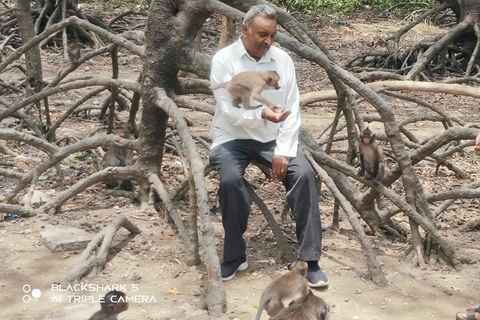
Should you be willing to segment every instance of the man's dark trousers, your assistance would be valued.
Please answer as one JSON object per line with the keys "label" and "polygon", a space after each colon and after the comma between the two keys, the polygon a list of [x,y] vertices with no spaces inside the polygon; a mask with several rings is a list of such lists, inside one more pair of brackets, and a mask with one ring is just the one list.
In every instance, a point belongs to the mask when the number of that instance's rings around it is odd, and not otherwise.
{"label": "man's dark trousers", "polygon": [[[243,182],[243,176],[246,168],[251,161],[256,161],[270,168],[276,145],[275,141],[264,143],[253,140],[233,140],[217,146],[210,151],[210,162],[219,172],[220,180],[219,199],[225,233],[223,262],[229,262],[244,256],[246,252],[246,246],[242,236],[246,230],[252,202]],[[287,200],[296,220],[296,231],[300,249],[298,257],[305,261],[320,260],[322,239],[321,218],[320,218],[317,182],[315,174],[311,166],[299,148],[296,157],[291,158],[284,183],[287,193]]]}

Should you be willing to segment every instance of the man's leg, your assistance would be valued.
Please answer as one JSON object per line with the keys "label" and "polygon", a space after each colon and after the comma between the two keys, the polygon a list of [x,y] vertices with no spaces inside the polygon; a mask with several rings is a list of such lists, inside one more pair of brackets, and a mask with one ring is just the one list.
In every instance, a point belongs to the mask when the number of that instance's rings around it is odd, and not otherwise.
{"label": "man's leg", "polygon": [[318,188],[315,174],[310,164],[299,149],[296,157],[291,159],[285,180],[285,185],[287,192],[287,199],[290,207],[296,218],[296,224],[297,238],[300,245],[299,258],[305,261],[318,261],[321,255],[322,235],[321,216],[320,218]]}
{"label": "man's leg", "polygon": [[[318,261],[321,255],[322,235],[321,219],[320,215],[319,206],[318,188],[315,174],[310,164],[303,154],[300,148],[295,158],[291,158],[287,171],[285,181],[285,185],[287,192],[287,200],[296,220],[296,228],[297,238],[300,246],[299,255],[299,259],[306,261],[309,265],[309,271],[308,278],[311,286],[320,287],[328,285],[328,279],[318,266]],[[269,147],[259,152],[259,161],[271,166],[271,162],[273,158],[275,144],[268,144],[264,144],[265,148],[268,145]]]}
{"label": "man's leg", "polygon": [[[243,177],[246,167],[250,161],[248,154],[244,151],[245,141],[231,141],[215,147],[211,152],[210,157],[211,164],[219,170],[220,187],[218,192],[223,225],[225,232],[223,261],[222,266],[222,277],[226,280],[233,278],[237,269],[243,270],[248,266],[245,259],[246,246],[243,239],[243,235],[247,228],[248,219],[250,212],[252,201],[243,183]],[[232,266],[224,264],[225,263],[236,261]]]}
{"label": "man's leg", "polygon": [[316,176],[310,164],[299,149],[296,157],[291,159],[285,180],[285,186],[287,190],[287,199],[290,207],[296,218],[296,226],[297,238],[300,245],[299,258],[308,262],[308,282],[311,287],[323,287],[328,286],[328,279],[318,265],[318,261],[321,255],[322,235],[321,216],[320,218],[318,188]]}

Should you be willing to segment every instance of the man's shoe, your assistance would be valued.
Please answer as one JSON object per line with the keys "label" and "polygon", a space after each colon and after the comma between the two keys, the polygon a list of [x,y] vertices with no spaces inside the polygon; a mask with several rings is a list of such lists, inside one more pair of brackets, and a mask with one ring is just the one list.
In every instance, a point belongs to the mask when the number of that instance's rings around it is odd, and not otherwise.
{"label": "man's shoe", "polygon": [[246,260],[246,256],[242,257],[232,261],[226,262],[221,263],[221,270],[222,280],[225,281],[233,279],[237,271],[245,270],[248,266],[248,262]]}
{"label": "man's shoe", "polygon": [[315,288],[319,288],[328,286],[329,282],[327,277],[321,269],[318,266],[314,267],[309,267],[309,269],[307,275],[308,283],[309,287]]}

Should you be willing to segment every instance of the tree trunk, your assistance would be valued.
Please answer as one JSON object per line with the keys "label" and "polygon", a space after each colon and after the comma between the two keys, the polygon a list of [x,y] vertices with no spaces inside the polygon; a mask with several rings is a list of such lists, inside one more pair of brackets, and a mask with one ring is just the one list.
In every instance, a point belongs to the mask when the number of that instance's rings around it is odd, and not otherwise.
{"label": "tree trunk", "polygon": [[170,34],[173,28],[172,16],[175,9],[172,1],[154,1],[150,8],[145,31],[146,42],[143,69],[143,79],[142,96],[143,100],[142,121],[142,126],[140,132],[141,149],[140,158],[140,162],[156,175],[161,176],[161,166],[162,162],[166,128],[168,118],[167,114],[153,104],[155,97],[153,89],[157,86],[163,87],[168,92],[173,90],[177,84],[176,75],[178,69],[176,61],[176,49],[170,43]]}
{"label": "tree trunk", "polygon": [[439,2],[443,4],[447,4],[454,12],[457,18],[457,21],[460,22],[469,14],[472,13],[476,14],[480,14],[480,1],[478,0],[439,0]]}
{"label": "tree trunk", "polygon": [[[194,40],[204,22],[210,14],[199,1],[191,0],[182,1],[158,0],[151,3],[145,32],[146,40],[146,45],[144,57],[144,71],[142,92],[144,105],[142,116],[142,127],[140,131],[141,149],[140,162],[155,174],[160,175],[167,121],[169,115],[177,128],[182,142],[187,150],[190,169],[193,175],[193,184],[197,197],[193,207],[197,209],[192,214],[192,222],[191,231],[195,233],[190,241],[195,242],[193,248],[198,251],[197,233],[199,229],[202,234],[202,242],[205,252],[205,262],[208,272],[208,281],[205,291],[205,301],[211,317],[218,316],[226,310],[226,295],[221,278],[219,260],[215,250],[215,242],[212,222],[208,216],[206,188],[203,173],[203,168],[200,158],[196,157],[197,151],[191,138],[184,120],[171,99],[181,90],[177,76],[180,69],[179,64],[184,59],[188,61],[190,52],[195,53]],[[197,213],[203,224],[197,229]],[[198,252],[186,253],[197,256]]]}
{"label": "tree trunk", "polygon": [[[26,67],[27,87],[29,87],[29,91],[28,95],[32,95],[41,91],[44,86],[42,76],[42,68],[40,51],[38,45],[25,52],[26,62]],[[35,30],[32,18],[30,12],[30,0],[17,0],[15,12],[23,45],[35,36]],[[39,113],[39,118],[41,121],[41,115],[40,102],[37,102],[37,105]]]}

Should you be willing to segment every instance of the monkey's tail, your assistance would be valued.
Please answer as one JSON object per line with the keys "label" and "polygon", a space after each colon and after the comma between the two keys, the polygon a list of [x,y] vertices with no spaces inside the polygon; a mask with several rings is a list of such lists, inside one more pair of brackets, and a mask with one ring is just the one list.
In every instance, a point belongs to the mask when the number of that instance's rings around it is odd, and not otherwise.
{"label": "monkey's tail", "polygon": [[227,82],[223,83],[222,83],[215,86],[210,86],[208,87],[212,90],[215,90],[220,88],[225,87],[227,86]]}
{"label": "monkey's tail", "polygon": [[261,301],[259,305],[258,310],[256,315],[255,320],[259,320],[260,318],[265,305],[266,301]]}

